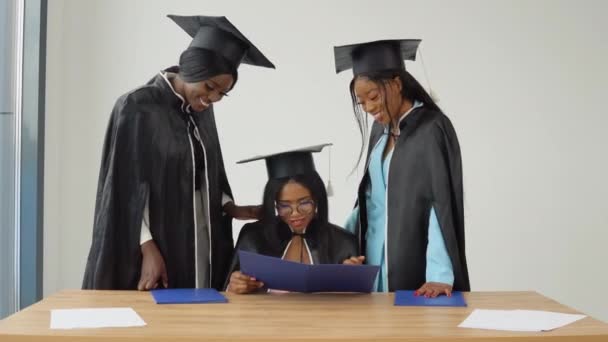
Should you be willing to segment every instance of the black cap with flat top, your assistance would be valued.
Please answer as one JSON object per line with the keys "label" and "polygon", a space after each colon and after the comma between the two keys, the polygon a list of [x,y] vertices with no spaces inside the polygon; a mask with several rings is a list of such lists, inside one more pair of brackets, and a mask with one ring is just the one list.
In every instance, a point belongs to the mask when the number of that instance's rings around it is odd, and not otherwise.
{"label": "black cap with flat top", "polygon": [[172,20],[193,38],[189,47],[203,48],[214,52],[225,58],[237,68],[241,63],[270,68],[276,67],[224,16],[189,16],[167,15]]}
{"label": "black cap with flat top", "polygon": [[404,60],[415,60],[417,50],[421,40],[417,39],[398,39],[396,40],[382,40],[334,47],[335,65],[336,73],[352,68],[355,76],[371,72],[400,69],[405,69]]}

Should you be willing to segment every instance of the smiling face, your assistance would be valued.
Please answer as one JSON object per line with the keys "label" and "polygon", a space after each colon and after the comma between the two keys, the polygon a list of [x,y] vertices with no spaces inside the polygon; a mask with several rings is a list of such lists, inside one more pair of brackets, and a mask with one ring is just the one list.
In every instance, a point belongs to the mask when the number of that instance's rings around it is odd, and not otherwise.
{"label": "smiling face", "polygon": [[391,121],[391,117],[395,118],[399,113],[402,106],[403,100],[401,93],[402,85],[401,81],[398,77],[381,82],[377,82],[363,76],[359,76],[354,83],[354,92],[357,100],[357,104],[361,106],[363,110],[369,114],[378,122],[384,125],[389,125]]}
{"label": "smiling face", "polygon": [[184,93],[186,100],[193,110],[197,112],[203,111],[213,103],[220,101],[232,87],[234,83],[234,79],[232,75],[228,74],[221,74],[202,81],[194,83],[184,82]]}
{"label": "smiling face", "polygon": [[316,206],[315,202],[309,189],[301,184],[294,181],[290,181],[285,184],[280,192],[276,201],[276,208],[279,215],[282,220],[291,227],[294,231],[301,232],[308,226],[314,217]]}

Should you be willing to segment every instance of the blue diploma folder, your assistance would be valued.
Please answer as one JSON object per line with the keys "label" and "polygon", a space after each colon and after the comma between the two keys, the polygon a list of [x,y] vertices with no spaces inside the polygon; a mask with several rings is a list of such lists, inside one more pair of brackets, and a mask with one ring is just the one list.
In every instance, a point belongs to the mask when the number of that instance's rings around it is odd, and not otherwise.
{"label": "blue diploma folder", "polygon": [[467,305],[463,296],[461,292],[452,292],[452,296],[450,297],[443,295],[439,296],[435,298],[426,298],[422,296],[415,296],[415,291],[395,291],[395,300],[394,305],[399,306],[430,306],[453,307],[466,307]]}
{"label": "blue diploma folder", "polygon": [[226,303],[227,299],[220,293],[214,289],[203,288],[205,289],[162,289],[152,290],[151,293],[157,304],[178,304],[201,303]]}
{"label": "blue diploma folder", "polygon": [[265,287],[272,289],[296,292],[357,292],[368,293],[372,291],[375,279],[380,266],[365,265],[322,264],[316,265],[308,265],[244,251],[238,251],[239,255],[241,272],[264,283]]}

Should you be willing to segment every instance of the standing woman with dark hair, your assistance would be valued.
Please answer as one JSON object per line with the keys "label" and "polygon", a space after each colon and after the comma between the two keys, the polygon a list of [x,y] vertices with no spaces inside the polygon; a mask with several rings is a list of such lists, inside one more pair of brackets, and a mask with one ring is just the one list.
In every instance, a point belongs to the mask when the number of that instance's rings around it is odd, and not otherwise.
{"label": "standing woman with dark hair", "polygon": [[[441,294],[451,295],[451,290],[470,291],[465,251],[462,175],[461,155],[456,133],[450,121],[423,88],[405,68],[404,59],[414,60],[420,40],[386,40],[335,47],[336,73],[352,68],[355,76],[349,85],[355,116],[364,140],[367,136],[368,113],[374,120],[370,134],[364,176],[359,186],[357,204],[345,227],[356,234],[367,263],[382,266],[376,282],[376,291],[417,290],[416,294],[434,298]],[[350,263],[359,263],[355,258]],[[363,146],[359,158],[363,156]]]}
{"label": "standing woman with dark hair", "polygon": [[[312,152],[319,152],[325,145],[311,147],[262,157],[253,158],[242,162],[265,159],[269,178],[264,190],[262,220],[243,226],[235,249],[258,253],[306,264],[339,264],[358,255],[356,239],[354,235],[343,229],[328,222],[328,201],[324,183],[314,168]],[[235,253],[229,277],[226,284],[227,291],[244,294],[254,292],[263,287],[262,283],[240,272],[238,254]]]}
{"label": "standing woman with dark hair", "polygon": [[191,44],[180,56],[179,65],[160,72],[145,85],[120,97],[114,106],[105,138],[97,193],[92,243],[84,276],[83,289],[132,289],[147,290],[159,287],[184,288],[201,288],[210,287],[222,289],[233,251],[231,218],[258,218],[258,208],[236,206],[232,201],[230,188],[226,175],[212,105],[221,100],[236,85],[239,65],[243,63],[272,68],[273,64],[241,33],[224,17],[188,16],[168,16],[193,38]]}

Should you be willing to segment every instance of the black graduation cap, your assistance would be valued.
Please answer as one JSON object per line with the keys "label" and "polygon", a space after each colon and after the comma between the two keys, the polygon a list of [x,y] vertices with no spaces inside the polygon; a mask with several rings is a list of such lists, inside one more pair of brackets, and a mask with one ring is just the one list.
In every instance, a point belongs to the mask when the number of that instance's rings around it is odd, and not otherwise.
{"label": "black graduation cap", "polygon": [[405,69],[404,60],[415,60],[417,50],[421,40],[417,39],[399,39],[395,40],[382,40],[363,43],[339,46],[334,47],[336,73],[352,68],[355,76],[369,72],[399,69]]}
{"label": "black graduation cap", "polygon": [[304,174],[310,174],[316,171],[313,158],[312,153],[316,153],[321,152],[324,147],[333,145],[330,143],[327,143],[318,145],[277,153],[249,158],[244,160],[238,161],[237,164],[240,164],[265,159],[269,178],[274,179],[289,177]]}
{"label": "black graduation cap", "polygon": [[224,16],[188,16],[168,15],[174,22],[190,35],[193,39],[189,47],[195,47],[210,50],[222,56],[231,62],[237,68],[242,63],[258,66],[272,68],[276,67]]}

